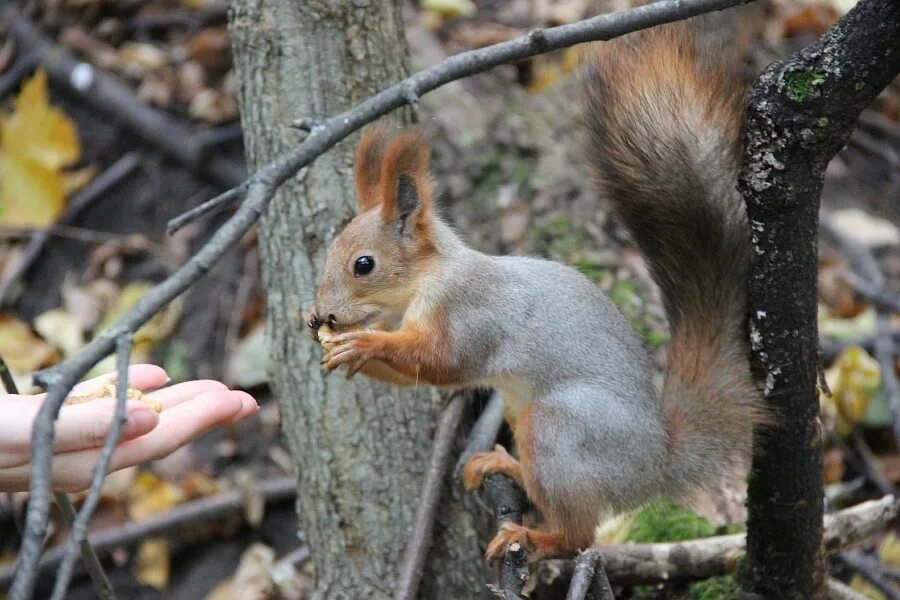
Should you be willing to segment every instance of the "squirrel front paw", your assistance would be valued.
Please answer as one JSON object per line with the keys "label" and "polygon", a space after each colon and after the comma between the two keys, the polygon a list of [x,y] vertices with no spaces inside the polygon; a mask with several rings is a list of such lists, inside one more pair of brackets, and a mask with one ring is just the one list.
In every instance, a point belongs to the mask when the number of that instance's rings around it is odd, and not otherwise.
{"label": "squirrel front paw", "polygon": [[522,486],[522,475],[520,463],[508,453],[502,445],[496,444],[493,451],[474,454],[465,465],[462,478],[465,489],[472,491],[480,487],[486,475],[497,473],[506,475]]}
{"label": "squirrel front paw", "polygon": [[323,368],[326,373],[330,373],[340,366],[345,364],[349,365],[347,377],[351,377],[355,374],[365,365],[367,361],[374,357],[375,341],[375,333],[363,331],[353,331],[331,337],[328,341],[328,350],[322,362]]}

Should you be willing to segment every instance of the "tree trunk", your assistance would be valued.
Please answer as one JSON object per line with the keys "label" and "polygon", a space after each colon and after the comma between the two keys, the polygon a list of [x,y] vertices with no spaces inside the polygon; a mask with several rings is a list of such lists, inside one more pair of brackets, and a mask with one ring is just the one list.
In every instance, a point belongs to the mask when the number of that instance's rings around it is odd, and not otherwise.
{"label": "tree trunk", "polygon": [[768,599],[821,598],[825,596],[825,562],[822,541],[823,486],[822,469],[822,439],[817,391],[816,252],[819,200],[827,164],[849,138],[859,114],[900,71],[900,4],[895,0],[863,0],[815,43],[792,56],[770,66],[755,84],[749,96],[744,131],[745,151],[739,186],[745,200],[752,231],[755,261],[750,276],[750,330],[756,376],[761,383],[775,422],[754,432],[756,448],[748,488],[747,558],[743,567],[744,587],[755,597]]}
{"label": "tree trunk", "polygon": [[[323,352],[308,336],[300,311],[310,306],[328,243],[353,215],[355,205],[351,155],[359,136],[352,136],[281,187],[262,218],[259,229],[263,276],[268,298],[269,377],[280,403],[284,433],[299,473],[297,507],[301,530],[311,548],[316,571],[315,598],[391,598],[432,444],[433,426],[443,404],[439,394],[427,388],[399,390],[358,376],[348,382],[340,374],[324,378],[319,365]],[[235,62],[241,79],[241,113],[249,164],[256,169],[300,141],[301,133],[288,126],[294,119],[337,114],[407,74],[406,47],[399,0],[381,2],[324,0],[231,0],[229,16]],[[424,598],[476,597],[489,579],[478,543],[486,539],[484,511],[466,510],[459,486],[447,481],[420,596]]]}

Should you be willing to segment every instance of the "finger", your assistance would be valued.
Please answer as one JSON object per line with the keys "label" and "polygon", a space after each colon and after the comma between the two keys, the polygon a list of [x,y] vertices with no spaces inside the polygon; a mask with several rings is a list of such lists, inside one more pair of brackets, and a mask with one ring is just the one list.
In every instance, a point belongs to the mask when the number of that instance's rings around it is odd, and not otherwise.
{"label": "finger", "polygon": [[[220,391],[205,393],[162,412],[157,427],[145,435],[121,444],[114,452],[108,472],[162,458],[218,425],[225,424],[249,415],[256,411],[256,403],[247,393],[232,391]],[[86,489],[99,456],[99,450],[93,449],[58,454],[53,457],[52,475],[54,490],[74,492]],[[27,464],[7,469],[0,469],[0,487],[11,491],[27,489],[31,466]]]}
{"label": "finger", "polygon": [[[102,398],[94,401],[62,407],[56,425],[54,452],[66,452],[91,448],[98,448],[102,446],[114,420],[116,400],[112,398]],[[126,404],[126,421],[121,430],[121,440],[128,440],[146,434],[156,426],[160,417],[151,406],[141,401],[129,400]]]}
{"label": "finger", "polygon": [[[170,379],[164,369],[155,365],[147,364],[138,364],[129,366],[128,375],[128,386],[141,390],[154,389],[165,385]],[[92,391],[109,382],[114,382],[118,379],[116,373],[110,373],[79,383],[73,388],[71,395],[81,394]]]}
{"label": "finger", "polygon": [[[111,427],[115,412],[115,399],[105,398],[90,402],[62,407],[55,425],[54,452],[63,452],[100,447]],[[0,468],[27,463],[30,455],[32,426],[40,405],[9,407],[3,411],[3,419],[0,423]],[[126,420],[121,433],[121,440],[127,440],[140,436],[153,429],[158,421],[158,417],[151,407],[140,401],[127,401],[126,406]]]}
{"label": "finger", "polygon": [[174,407],[203,393],[211,392],[226,391],[228,390],[227,386],[218,381],[210,380],[197,380],[181,383],[160,389],[148,394],[149,397],[161,404],[164,410]]}

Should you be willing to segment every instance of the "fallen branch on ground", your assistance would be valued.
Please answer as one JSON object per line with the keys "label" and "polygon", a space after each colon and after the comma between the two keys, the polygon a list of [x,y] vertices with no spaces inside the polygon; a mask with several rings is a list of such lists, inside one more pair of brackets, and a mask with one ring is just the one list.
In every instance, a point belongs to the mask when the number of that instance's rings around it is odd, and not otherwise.
{"label": "fallen branch on ground", "polygon": [[[170,510],[143,521],[129,522],[122,526],[102,530],[90,534],[87,539],[99,556],[107,556],[116,548],[136,545],[147,538],[183,534],[186,527],[234,517],[243,517],[245,494],[240,490],[231,490],[175,506]],[[267,504],[296,499],[296,476],[287,476],[281,478],[261,481],[257,488]],[[45,575],[56,569],[62,561],[64,546],[57,546],[44,553],[38,566],[38,574]],[[15,571],[15,565],[0,566],[0,589],[4,589],[12,582]]]}

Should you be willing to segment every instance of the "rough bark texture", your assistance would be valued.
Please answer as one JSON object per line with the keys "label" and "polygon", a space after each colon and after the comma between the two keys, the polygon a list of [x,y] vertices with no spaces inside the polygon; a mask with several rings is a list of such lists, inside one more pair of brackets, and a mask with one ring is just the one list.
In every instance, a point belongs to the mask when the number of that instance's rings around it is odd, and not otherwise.
{"label": "rough bark texture", "polygon": [[747,556],[743,577],[747,591],[763,599],[825,597],[824,557],[822,543],[822,445],[817,394],[816,257],[819,200],[826,165],[848,139],[859,113],[897,73],[900,66],[900,4],[895,0],[863,0],[815,44],[767,69],[751,91],[744,130],[745,152],[740,184],[750,218],[755,259],[750,281],[750,331],[756,373],[774,417],[774,426],[760,428],[755,434],[756,453],[749,482]]}
{"label": "rough bark texture", "polygon": [[[301,529],[310,545],[317,575],[315,598],[391,598],[431,448],[434,423],[442,405],[439,395],[426,388],[403,390],[382,385],[359,376],[347,382],[340,374],[325,378],[320,371],[321,350],[308,338],[300,311],[310,305],[327,245],[353,214],[355,203],[351,169],[353,148],[359,137],[353,135],[286,183],[279,191],[260,220],[260,247],[268,299],[268,333],[271,381],[280,400],[284,433],[299,472],[297,507]],[[249,163],[258,168],[297,144],[300,134],[288,126],[295,119],[337,114],[406,75],[406,50],[399,2],[280,0],[231,0],[230,23],[235,60],[241,80],[241,111]],[[424,598],[474,597],[489,578],[479,549],[481,512],[464,510],[459,489],[447,482],[420,595]]]}

